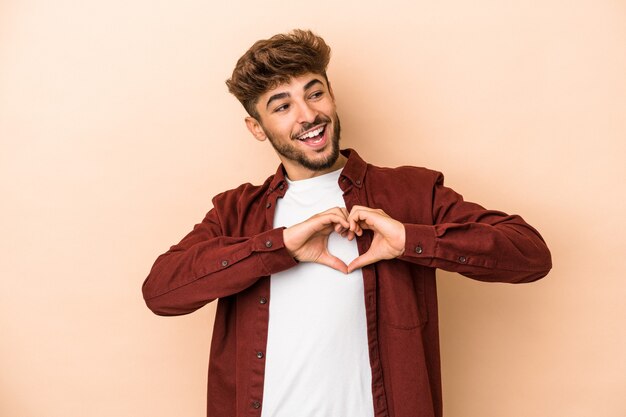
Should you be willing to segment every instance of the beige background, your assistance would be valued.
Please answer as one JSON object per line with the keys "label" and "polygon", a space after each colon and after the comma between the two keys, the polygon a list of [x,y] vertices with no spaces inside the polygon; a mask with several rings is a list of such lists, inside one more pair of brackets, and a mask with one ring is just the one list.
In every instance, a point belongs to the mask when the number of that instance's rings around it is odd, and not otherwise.
{"label": "beige background", "polygon": [[275,170],[277,160],[268,145],[255,142],[243,127],[244,111],[223,85],[237,59],[253,41],[296,27],[313,28],[334,47],[329,73],[338,101],[345,146],[356,147],[368,161],[381,165],[418,164],[445,172],[448,185],[488,207],[521,214],[541,231],[551,248],[555,267],[547,279],[528,285],[483,284],[447,272],[439,275],[445,410],[448,417],[622,417],[626,415],[625,253],[626,151],[626,3],[622,0],[546,0],[539,2],[484,0],[345,2],[231,1],[225,2],[132,0],[84,1],[3,0],[0,9],[0,415],[15,417],[204,416],[207,357],[214,305],[185,317],[163,318],[152,315],[142,303],[140,286],[156,256],[178,241],[209,210],[211,195],[246,181],[258,183]]}

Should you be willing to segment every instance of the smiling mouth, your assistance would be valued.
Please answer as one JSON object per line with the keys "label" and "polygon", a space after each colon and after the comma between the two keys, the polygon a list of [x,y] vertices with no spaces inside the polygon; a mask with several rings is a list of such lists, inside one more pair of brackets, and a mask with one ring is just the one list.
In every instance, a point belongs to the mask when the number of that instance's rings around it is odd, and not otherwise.
{"label": "smiling mouth", "polygon": [[313,129],[301,135],[295,137],[295,139],[308,143],[312,144],[319,143],[323,138],[326,127],[326,123]]}

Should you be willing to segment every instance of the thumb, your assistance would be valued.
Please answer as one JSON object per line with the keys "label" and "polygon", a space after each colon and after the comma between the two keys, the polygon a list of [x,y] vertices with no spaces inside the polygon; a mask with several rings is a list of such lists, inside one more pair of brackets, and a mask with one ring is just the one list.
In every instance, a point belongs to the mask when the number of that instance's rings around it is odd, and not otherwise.
{"label": "thumb", "polygon": [[351,261],[347,268],[347,272],[350,273],[357,269],[364,267],[377,261],[369,251]]}
{"label": "thumb", "polygon": [[342,273],[347,274],[348,272],[348,268],[344,262],[340,259],[333,255],[328,254],[324,254],[318,258],[315,262],[332,268]]}

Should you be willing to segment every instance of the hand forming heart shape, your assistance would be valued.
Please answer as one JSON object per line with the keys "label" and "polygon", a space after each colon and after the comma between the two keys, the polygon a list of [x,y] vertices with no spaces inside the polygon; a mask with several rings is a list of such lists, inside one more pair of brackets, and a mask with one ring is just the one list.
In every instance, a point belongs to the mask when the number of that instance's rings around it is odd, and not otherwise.
{"label": "hand forming heart shape", "polygon": [[[344,273],[349,273],[357,269],[384,259],[392,259],[398,257],[404,252],[405,242],[405,229],[403,224],[392,218],[382,210],[355,205],[349,213],[346,208],[333,208],[313,216],[305,221],[284,230],[284,242],[287,249],[294,258],[301,262],[316,262],[330,267]],[[328,237],[333,231],[350,240],[362,235],[364,229],[373,230],[373,238],[370,248],[363,254],[354,259],[348,265],[328,251]]]}

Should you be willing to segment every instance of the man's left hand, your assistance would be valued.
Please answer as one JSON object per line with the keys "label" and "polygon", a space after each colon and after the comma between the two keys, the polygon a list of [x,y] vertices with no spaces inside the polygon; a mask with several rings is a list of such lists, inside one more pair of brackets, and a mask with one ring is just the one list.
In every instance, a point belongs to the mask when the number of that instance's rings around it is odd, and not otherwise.
{"label": "man's left hand", "polygon": [[380,209],[374,209],[362,206],[353,206],[347,219],[350,225],[350,230],[360,237],[362,234],[362,229],[368,229],[373,231],[373,237],[371,245],[368,251],[353,260],[348,266],[348,273],[365,266],[386,259],[392,259],[402,255],[404,251],[406,238],[404,225],[400,222],[392,218]]}

